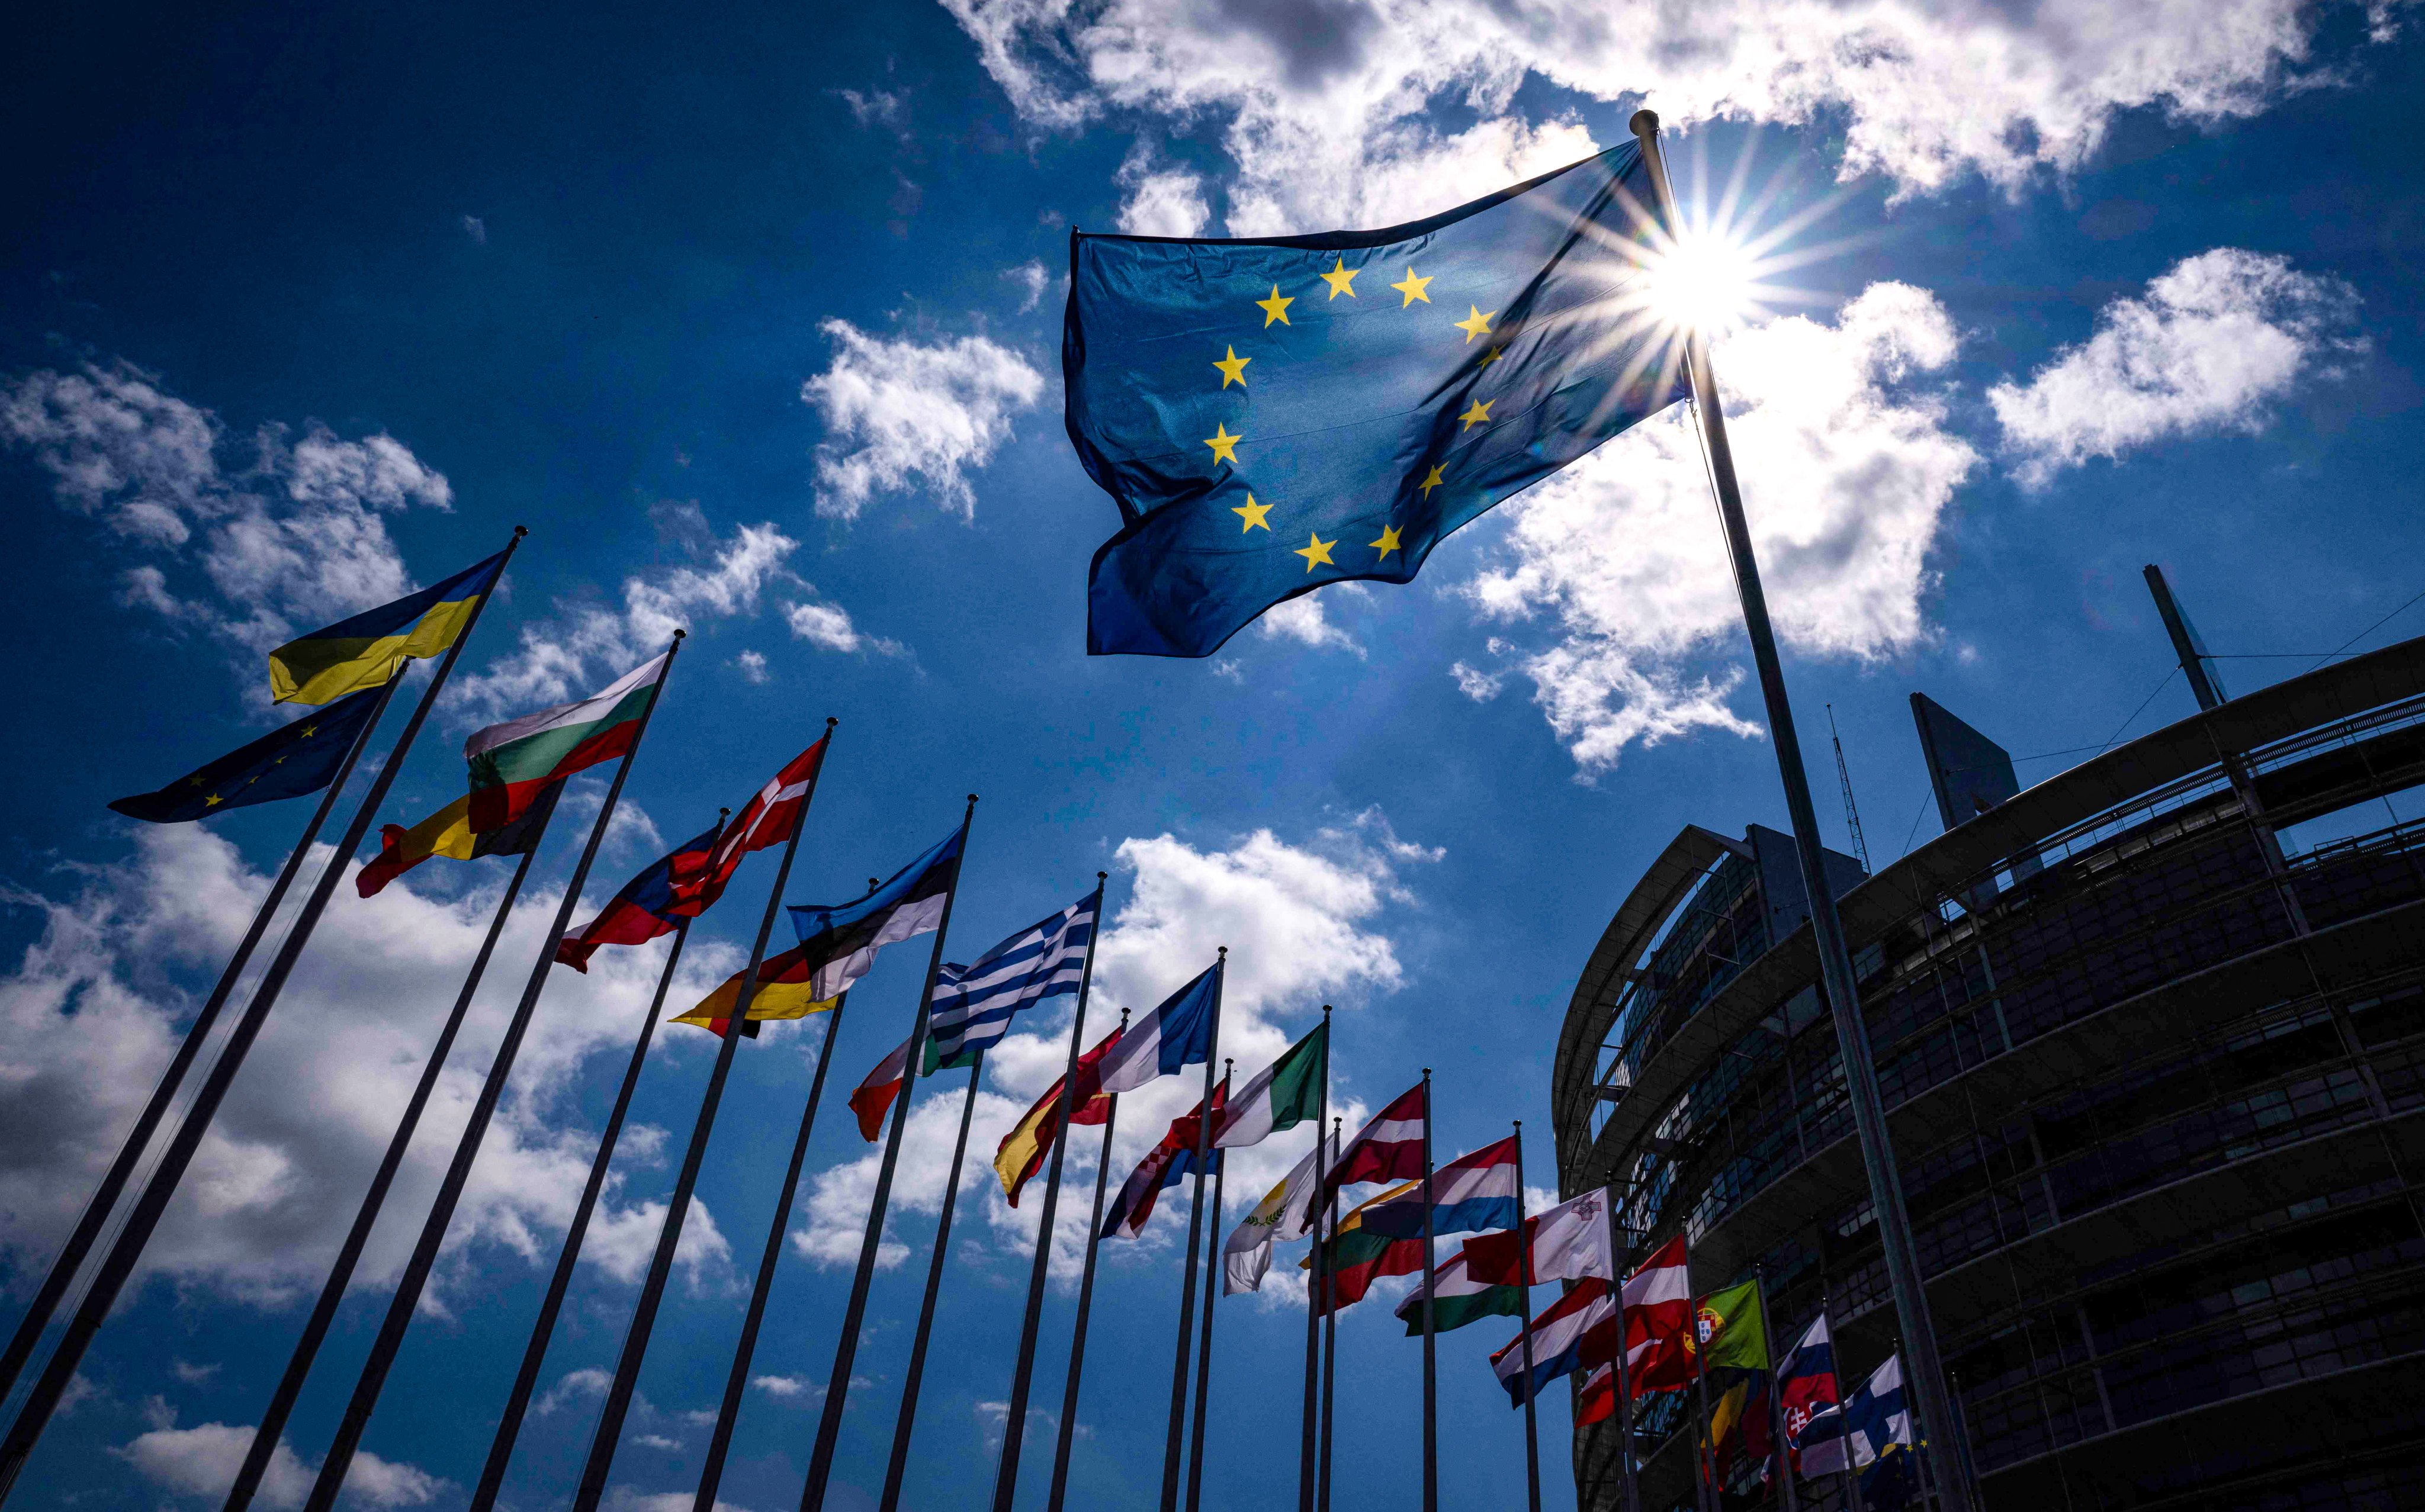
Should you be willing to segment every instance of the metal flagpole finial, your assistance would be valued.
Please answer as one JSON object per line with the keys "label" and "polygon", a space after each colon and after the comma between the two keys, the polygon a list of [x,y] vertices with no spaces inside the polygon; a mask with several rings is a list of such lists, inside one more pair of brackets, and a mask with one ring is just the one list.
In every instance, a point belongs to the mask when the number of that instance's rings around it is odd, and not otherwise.
{"label": "metal flagpole finial", "polygon": [[672,633],[673,640],[678,643],[687,637],[687,629],[677,628]]}
{"label": "metal flagpole finial", "polygon": [[1629,120],[1629,130],[1638,137],[1654,136],[1660,131],[1661,119],[1655,111],[1646,108],[1637,111]]}
{"label": "metal flagpole finial", "polygon": [[1099,884],[1107,882],[1108,872],[1100,869],[1097,874]]}
{"label": "metal flagpole finial", "polygon": [[526,536],[529,533],[528,527],[518,524],[513,530],[513,538],[517,541]]}
{"label": "metal flagpole finial", "polygon": [[1219,958],[1226,960],[1226,956],[1228,952],[1228,947],[1225,945],[1216,947],[1216,953]]}

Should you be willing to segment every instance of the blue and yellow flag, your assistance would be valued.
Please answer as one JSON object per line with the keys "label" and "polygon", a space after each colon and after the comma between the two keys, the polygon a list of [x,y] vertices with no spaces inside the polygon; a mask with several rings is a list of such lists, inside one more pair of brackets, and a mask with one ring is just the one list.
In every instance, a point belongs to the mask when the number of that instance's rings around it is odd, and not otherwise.
{"label": "blue and yellow flag", "polygon": [[1120,504],[1124,527],[1096,553],[1089,583],[1089,653],[1205,657],[1268,607],[1341,579],[1410,581],[1430,549],[1458,526],[1686,395],[1680,334],[1648,307],[1646,263],[1657,235],[1653,193],[1638,144],[1630,142],[1444,215],[1384,231],[1237,242],[1074,234],[1064,350],[1068,427],[1084,468]]}
{"label": "blue and yellow flag", "polygon": [[128,817],[158,824],[201,820],[231,809],[317,792],[329,786],[379,705],[379,689],[370,689],[297,720],[201,767],[155,791],[114,800],[107,806]]}
{"label": "blue and yellow flag", "polygon": [[430,658],[451,645],[483,597],[493,589],[507,553],[501,552],[433,586],[329,626],[276,648],[268,657],[273,699],[318,706],[386,682],[402,658]]}

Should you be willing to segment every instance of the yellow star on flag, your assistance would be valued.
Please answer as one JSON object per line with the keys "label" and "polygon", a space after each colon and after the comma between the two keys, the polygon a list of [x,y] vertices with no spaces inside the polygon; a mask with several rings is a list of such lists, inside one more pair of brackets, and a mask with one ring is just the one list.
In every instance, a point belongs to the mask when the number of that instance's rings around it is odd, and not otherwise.
{"label": "yellow star on flag", "polygon": [[1470,429],[1472,425],[1488,421],[1490,406],[1496,401],[1477,401],[1467,410],[1458,417],[1464,423],[1463,429]]}
{"label": "yellow star on flag", "polygon": [[221,804],[222,800],[217,793],[206,794],[205,803],[206,807],[213,807]]}
{"label": "yellow star on flag", "polygon": [[1385,526],[1380,537],[1368,545],[1379,549],[1379,556],[1382,561],[1391,552],[1400,550],[1401,530],[1393,526]]}
{"label": "yellow star on flag", "polygon": [[1216,437],[1205,439],[1202,443],[1212,449],[1213,460],[1217,463],[1225,461],[1235,464],[1234,447],[1244,437],[1228,433],[1225,422],[1216,422]]}
{"label": "yellow star on flag", "polygon": [[1212,363],[1222,374],[1224,379],[1223,390],[1234,383],[1244,387],[1243,369],[1253,359],[1236,358],[1233,345],[1226,348],[1226,358]]}
{"label": "yellow star on flag", "polygon": [[1487,351],[1486,356],[1477,365],[1477,370],[1486,367],[1503,357],[1503,346],[1495,345]]}
{"label": "yellow star on flag", "polygon": [[1453,323],[1454,326],[1467,331],[1467,343],[1479,336],[1487,334],[1491,331],[1490,322],[1496,314],[1496,310],[1487,313],[1480,311],[1477,306],[1469,305],[1469,315],[1467,320]]}
{"label": "yellow star on flag", "polygon": [[1427,475],[1419,485],[1419,491],[1427,499],[1429,491],[1444,483],[1443,467],[1436,465],[1430,469]]}
{"label": "yellow star on flag", "polygon": [[1279,293],[1277,284],[1273,284],[1271,297],[1255,303],[1266,312],[1265,327],[1276,321],[1281,324],[1290,324],[1285,311],[1293,301],[1293,296],[1282,296]]}
{"label": "yellow star on flag", "polygon": [[1427,303],[1431,302],[1426,292],[1428,283],[1433,280],[1433,277],[1418,277],[1409,264],[1406,280],[1389,286],[1405,294],[1402,310],[1418,300]]}
{"label": "yellow star on flag", "polygon": [[1349,270],[1345,268],[1342,256],[1338,259],[1333,270],[1321,274],[1322,279],[1329,285],[1328,299],[1334,299],[1342,294],[1355,297],[1352,280],[1360,270]]}
{"label": "yellow star on flag", "polygon": [[1294,549],[1294,553],[1307,558],[1307,572],[1310,572],[1316,565],[1334,565],[1330,553],[1330,549],[1337,544],[1336,540],[1325,542],[1320,539],[1318,533],[1309,533],[1309,544],[1308,548]]}
{"label": "yellow star on flag", "polygon": [[1242,533],[1256,528],[1270,530],[1265,517],[1273,506],[1257,502],[1250,492],[1244,507],[1233,507],[1232,512],[1241,516],[1244,520]]}

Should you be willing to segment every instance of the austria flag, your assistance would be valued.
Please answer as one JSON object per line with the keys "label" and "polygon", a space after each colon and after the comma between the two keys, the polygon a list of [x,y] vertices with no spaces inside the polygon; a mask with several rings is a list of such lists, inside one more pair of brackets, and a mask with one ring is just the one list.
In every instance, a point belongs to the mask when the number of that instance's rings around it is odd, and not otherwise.
{"label": "austria flag", "polygon": [[1623,1291],[1629,1382],[1635,1393],[1684,1389],[1692,1384],[1694,1359],[1687,1333],[1692,1325],[1693,1305],[1684,1239],[1679,1233],[1645,1261],[1624,1282]]}

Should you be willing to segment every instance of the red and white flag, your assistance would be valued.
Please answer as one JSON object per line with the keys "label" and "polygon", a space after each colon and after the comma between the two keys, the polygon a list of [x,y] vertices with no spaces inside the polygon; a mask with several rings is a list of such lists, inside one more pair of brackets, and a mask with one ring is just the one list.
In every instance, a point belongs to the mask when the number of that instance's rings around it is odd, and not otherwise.
{"label": "red and white flag", "polygon": [[1347,1146],[1325,1184],[1325,1191],[1356,1183],[1389,1182],[1419,1178],[1422,1175],[1425,1135],[1425,1086],[1420,1083],[1377,1113]]}
{"label": "red and white flag", "polygon": [[1692,1383],[1693,1348],[1687,1338],[1693,1323],[1694,1300],[1689,1280],[1686,1244],[1680,1233],[1652,1254],[1626,1279],[1622,1288],[1629,1382],[1634,1393],[1683,1389]]}
{"label": "red and white flag", "polygon": [[907,1040],[893,1049],[863,1081],[847,1101],[856,1115],[862,1138],[872,1143],[877,1140],[883,1119],[904,1085],[909,1043]]}
{"label": "red and white flag", "polygon": [[822,738],[790,762],[754,795],[721,835],[699,879],[680,890],[683,911],[694,917],[719,898],[747,853],[788,842],[800,822],[810,789],[820,768],[829,737]]}
{"label": "red and white flag", "polygon": [[1468,1274],[1494,1284],[1519,1285],[1519,1242],[1530,1243],[1533,1283],[1597,1278],[1607,1281],[1614,1274],[1609,1234],[1610,1192],[1596,1188],[1526,1219],[1520,1236],[1514,1231],[1483,1234],[1466,1241]]}
{"label": "red and white flag", "polygon": [[1613,1363],[1598,1366],[1583,1380],[1574,1421],[1579,1427],[1614,1417],[1615,1410],[1614,1372]]}

